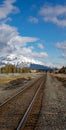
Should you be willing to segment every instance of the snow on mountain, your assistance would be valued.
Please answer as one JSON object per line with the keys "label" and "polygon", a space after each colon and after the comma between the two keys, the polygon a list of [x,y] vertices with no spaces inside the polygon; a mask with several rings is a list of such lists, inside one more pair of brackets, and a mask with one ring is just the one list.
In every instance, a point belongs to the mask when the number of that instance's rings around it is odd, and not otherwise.
{"label": "snow on mountain", "polygon": [[[38,67],[39,64],[39,68],[41,68],[41,66],[47,67],[48,68],[49,67],[49,68],[54,68],[53,64],[48,64],[48,65],[43,63],[44,63],[33,59],[35,59],[27,58],[27,57],[25,57],[23,55],[10,54],[10,55],[5,56],[4,57],[2,56],[0,57],[0,67],[6,64],[12,64],[12,65],[16,65],[17,67],[22,67],[23,68],[23,67],[30,67],[31,68],[31,67],[36,67],[37,66]],[[43,68],[43,67],[42,68]]]}
{"label": "snow on mountain", "polygon": [[28,58],[21,55],[18,56],[14,54],[12,54],[2,57],[0,57],[0,65],[5,64],[11,64],[15,65],[19,67],[29,67],[31,63],[32,64],[41,64],[41,62],[37,61],[36,61],[33,59]]}

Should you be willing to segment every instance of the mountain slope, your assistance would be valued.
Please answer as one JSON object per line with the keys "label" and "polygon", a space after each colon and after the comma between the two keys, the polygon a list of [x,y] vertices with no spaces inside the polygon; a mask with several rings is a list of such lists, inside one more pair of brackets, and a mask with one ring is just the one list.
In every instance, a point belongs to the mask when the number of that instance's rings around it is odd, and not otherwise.
{"label": "mountain slope", "polygon": [[10,54],[12,55],[3,56],[5,57],[0,57],[0,66],[8,64],[16,65],[15,66],[23,68],[24,67],[29,67],[31,69],[36,69],[45,70],[49,70],[49,69],[54,67],[47,66],[42,64],[41,62],[37,61],[36,61],[33,59],[28,58],[21,55],[17,56],[18,55]]}

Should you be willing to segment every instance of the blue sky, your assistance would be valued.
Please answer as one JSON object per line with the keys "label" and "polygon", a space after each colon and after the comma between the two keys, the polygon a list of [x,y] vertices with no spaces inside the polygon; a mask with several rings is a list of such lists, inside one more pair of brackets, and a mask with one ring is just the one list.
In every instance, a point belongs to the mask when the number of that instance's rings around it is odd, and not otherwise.
{"label": "blue sky", "polygon": [[28,59],[32,59],[36,62],[42,64],[50,66],[56,66],[60,67],[64,65],[65,67],[66,63],[66,1],[59,0],[52,1],[54,0],[35,0],[37,1],[31,0],[0,0],[0,56],[11,55],[11,54],[16,55],[21,55],[27,58]]}

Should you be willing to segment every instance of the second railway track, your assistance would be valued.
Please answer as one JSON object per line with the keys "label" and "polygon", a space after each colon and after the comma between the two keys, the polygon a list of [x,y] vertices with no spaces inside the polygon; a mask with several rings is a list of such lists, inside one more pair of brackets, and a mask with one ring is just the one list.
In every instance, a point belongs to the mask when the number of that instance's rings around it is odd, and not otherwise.
{"label": "second railway track", "polygon": [[20,128],[18,124],[19,124],[21,118],[23,118],[25,113],[29,113],[27,112],[26,111],[26,109],[28,111],[30,111],[28,110],[27,109],[28,107],[28,105],[30,110],[31,107],[30,103],[31,104],[34,104],[30,102],[32,101],[33,103],[34,101],[34,97],[35,99],[41,87],[43,82],[44,82],[44,77],[46,76],[44,76],[42,77],[34,83],[33,84],[32,86],[27,88],[26,90],[25,88],[25,91],[17,95],[9,101],[7,102],[3,105],[2,106],[0,109],[0,129],[3,130],[13,130],[17,129],[18,130],[17,128],[22,129],[24,128],[21,128],[22,123],[20,126]]}

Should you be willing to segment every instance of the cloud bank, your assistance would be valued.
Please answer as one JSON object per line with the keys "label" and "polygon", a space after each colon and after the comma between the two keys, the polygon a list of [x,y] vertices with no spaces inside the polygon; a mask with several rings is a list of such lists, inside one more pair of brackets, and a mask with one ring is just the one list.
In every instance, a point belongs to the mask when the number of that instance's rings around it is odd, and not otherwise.
{"label": "cloud bank", "polygon": [[0,6],[0,19],[2,19],[7,18],[9,14],[15,13],[19,12],[19,11],[18,7],[17,7],[13,5],[16,1],[17,0],[4,0],[2,4]]}
{"label": "cloud bank", "polygon": [[62,54],[61,57],[66,59],[66,41],[62,42],[61,43],[59,42],[56,44],[57,48],[61,50],[62,50]]}
{"label": "cloud bank", "polygon": [[45,5],[40,9],[39,13],[41,17],[42,15],[43,20],[46,22],[51,22],[59,26],[66,27],[66,5],[54,5],[56,6],[50,5]]}
{"label": "cloud bank", "polygon": [[[20,54],[27,57],[32,58],[38,59],[39,58],[47,58],[48,56],[49,55],[45,52],[36,52],[32,49],[34,48],[30,46],[31,43],[35,44],[36,41],[37,43],[39,39],[34,37],[25,37],[27,36],[24,37],[19,35],[17,28],[11,26],[6,24],[1,24],[0,27],[0,56],[6,55],[10,54],[9,55],[12,53],[13,54],[21,55]],[[26,45],[29,44],[29,46],[27,49]]]}

